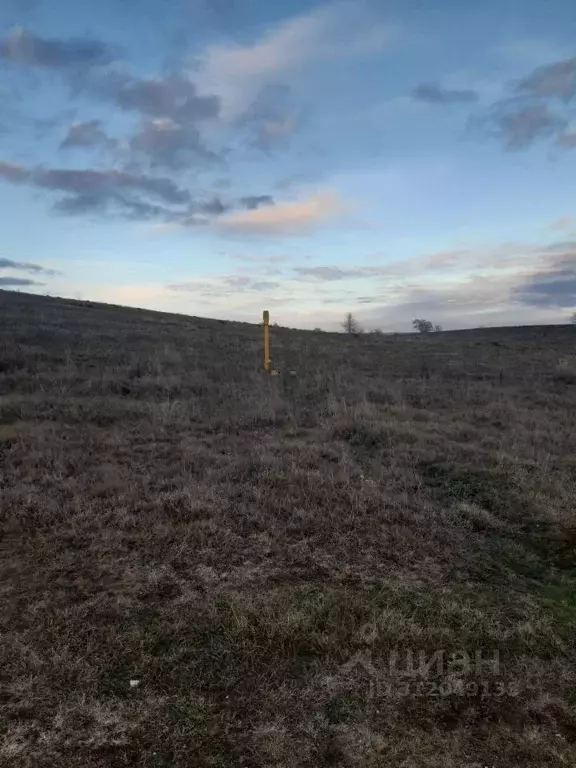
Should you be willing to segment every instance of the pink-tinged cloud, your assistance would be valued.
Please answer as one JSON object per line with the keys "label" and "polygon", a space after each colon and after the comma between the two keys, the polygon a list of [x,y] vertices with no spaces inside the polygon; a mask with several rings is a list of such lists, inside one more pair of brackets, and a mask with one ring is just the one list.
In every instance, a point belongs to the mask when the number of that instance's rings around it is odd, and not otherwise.
{"label": "pink-tinged cloud", "polygon": [[562,230],[567,230],[576,229],[576,216],[562,216],[550,223],[547,228],[551,229]]}
{"label": "pink-tinged cloud", "polygon": [[270,235],[295,235],[305,233],[321,225],[325,224],[337,214],[345,212],[347,208],[335,191],[327,190],[315,194],[303,200],[282,202],[275,205],[234,212],[222,217],[218,221],[218,225],[226,230],[238,233]]}
{"label": "pink-tinged cloud", "polygon": [[25,181],[30,175],[28,170],[22,165],[10,162],[0,160],[0,179],[4,179],[13,183],[17,183]]}
{"label": "pink-tinged cloud", "polygon": [[387,44],[394,30],[384,23],[365,0],[341,0],[316,7],[307,13],[287,19],[267,31],[257,40],[246,44],[220,43],[209,46],[200,57],[200,65],[195,77],[200,91],[220,97],[223,119],[235,119],[253,101],[261,87],[267,83],[285,79],[292,74],[317,61],[365,54],[378,50]]}
{"label": "pink-tinged cloud", "polygon": [[558,144],[562,147],[566,149],[572,149],[576,148],[576,130],[571,132],[567,132],[561,135],[558,140]]}

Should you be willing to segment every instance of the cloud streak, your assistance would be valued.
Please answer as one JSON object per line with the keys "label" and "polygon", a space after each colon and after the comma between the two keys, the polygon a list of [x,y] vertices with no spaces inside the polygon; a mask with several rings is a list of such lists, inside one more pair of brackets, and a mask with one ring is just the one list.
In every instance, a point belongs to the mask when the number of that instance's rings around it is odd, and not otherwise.
{"label": "cloud streak", "polygon": [[23,166],[19,164],[0,160],[0,178],[1,178],[12,183],[21,183],[25,181],[29,178],[29,171]]}
{"label": "cloud streak", "polygon": [[92,38],[60,40],[44,38],[21,28],[14,28],[10,34],[0,40],[0,58],[16,64],[53,69],[85,68],[109,62],[113,57],[112,47]]}
{"label": "cloud streak", "polygon": [[49,276],[54,276],[58,274],[56,271],[42,267],[42,266],[34,263],[17,261],[5,258],[0,258],[0,269],[10,269],[18,271],[21,271]]}
{"label": "cloud streak", "polygon": [[[283,203],[276,207],[272,195],[243,196],[236,200],[224,200],[217,195],[203,199],[195,199],[189,190],[167,177],[109,169],[73,169],[34,167],[30,168],[16,163],[0,161],[0,179],[13,184],[22,184],[61,195],[52,206],[55,212],[66,215],[85,215],[118,216],[135,220],[164,222],[163,226],[174,228],[187,228],[210,225],[240,232],[270,232],[285,233],[317,223],[337,210],[338,202],[332,193],[321,194],[299,203]],[[268,210],[276,211],[271,217],[265,215]]]}
{"label": "cloud streak", "polygon": [[300,278],[309,279],[322,282],[330,282],[377,276],[383,274],[387,268],[383,267],[372,267],[372,266],[353,268],[344,268],[332,266],[319,266],[307,268],[295,268],[295,272]]}
{"label": "cloud streak", "polygon": [[16,287],[39,286],[44,284],[28,278],[10,277],[0,276],[0,286],[12,287]]}
{"label": "cloud streak", "polygon": [[180,187],[170,179],[130,173],[116,170],[27,168],[13,163],[0,162],[0,178],[12,183],[24,184],[49,191],[63,193],[64,197],[57,201],[55,208],[59,212],[68,214],[111,213],[138,218],[168,217],[189,211],[192,205],[189,191]]}
{"label": "cloud streak", "polygon": [[366,54],[383,47],[389,41],[390,29],[379,22],[365,4],[356,2],[334,2],[315,8],[311,12],[284,21],[267,31],[257,42],[250,44],[216,44],[209,47],[201,58],[197,79],[202,92],[218,95],[221,100],[223,116],[228,120],[236,119],[256,98],[262,87],[299,71],[313,61],[328,60],[336,56],[350,56]]}
{"label": "cloud streak", "polygon": [[244,276],[232,275],[224,275],[210,279],[204,278],[172,284],[166,286],[169,291],[178,292],[190,292],[206,298],[227,298],[248,292],[269,292],[281,288],[281,283]]}
{"label": "cloud streak", "polygon": [[477,101],[479,97],[477,92],[473,90],[450,90],[433,83],[423,83],[416,87],[412,92],[412,98],[417,101],[421,101],[435,105],[469,104]]}

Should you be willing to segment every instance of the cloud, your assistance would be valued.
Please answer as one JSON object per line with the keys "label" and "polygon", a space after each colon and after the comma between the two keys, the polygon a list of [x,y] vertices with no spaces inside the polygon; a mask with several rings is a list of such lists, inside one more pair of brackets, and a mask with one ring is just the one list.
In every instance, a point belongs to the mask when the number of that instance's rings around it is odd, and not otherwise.
{"label": "cloud", "polygon": [[313,61],[366,53],[382,47],[390,38],[390,29],[379,23],[365,2],[331,2],[314,9],[307,14],[287,19],[265,33],[257,42],[243,45],[232,43],[211,45],[201,57],[197,79],[201,92],[219,95],[221,100],[223,116],[229,120],[235,119],[252,103],[263,86],[297,72]]}
{"label": "cloud", "polygon": [[546,268],[533,274],[529,279],[515,290],[515,295],[522,303],[533,306],[554,307],[560,307],[567,308],[576,307],[576,244],[566,244],[572,246],[572,250],[567,252],[555,260]]}
{"label": "cloud", "polygon": [[294,133],[298,124],[295,114],[285,117],[279,117],[278,119],[266,122],[258,128],[256,137],[254,140],[254,146],[267,153],[276,145],[281,141],[286,139]]}
{"label": "cloud", "polygon": [[281,287],[281,284],[275,281],[260,280],[245,276],[228,275],[209,278],[204,278],[167,285],[167,290],[178,292],[191,292],[206,298],[228,298],[244,292],[255,292],[275,290]]}
{"label": "cloud", "polygon": [[58,274],[56,271],[42,267],[43,266],[33,263],[16,261],[9,259],[0,257],[0,269],[9,269],[47,275],[48,276],[54,276]]}
{"label": "cloud", "polygon": [[161,167],[173,170],[181,169],[193,163],[222,162],[217,153],[206,146],[200,132],[200,124],[217,120],[220,110],[220,100],[215,94],[199,94],[195,84],[183,72],[149,79],[134,76],[115,61],[110,65],[65,75],[73,92],[111,103],[120,110],[141,115],[142,121],[133,134],[121,142],[108,139],[100,122],[95,120],[73,125],[63,143],[63,147],[86,147],[98,145],[121,148],[129,152],[128,164],[140,165],[143,161],[153,167]]}
{"label": "cloud", "polygon": [[561,117],[553,113],[545,105],[529,105],[502,115],[499,119],[499,125],[502,137],[508,149],[519,149],[528,146],[537,139],[552,136],[562,129],[566,123]]}
{"label": "cloud", "polygon": [[235,0],[204,0],[204,5],[212,12],[218,16],[223,17],[232,16],[236,6]]}
{"label": "cloud", "polygon": [[115,170],[75,169],[44,169],[40,168],[33,173],[33,183],[39,187],[66,192],[75,195],[87,195],[103,199],[116,195],[120,191],[128,193],[140,192],[157,198],[168,204],[185,204],[190,202],[190,195],[188,191],[179,187],[170,179],[141,175]]}
{"label": "cloud", "polygon": [[110,73],[109,78],[99,81],[102,92],[112,97],[117,105],[124,110],[137,112],[153,118],[168,118],[176,122],[189,123],[217,118],[220,110],[220,102],[218,97],[212,94],[206,95],[199,95],[195,84],[181,74],[155,79],[140,79],[127,75]]}
{"label": "cloud", "polygon": [[558,218],[551,222],[548,226],[549,229],[570,230],[576,227],[576,216],[563,216]]}
{"label": "cloud", "polygon": [[558,138],[558,145],[566,149],[572,149],[576,148],[576,131],[574,132],[570,132],[562,133]]}
{"label": "cloud", "polygon": [[96,120],[75,123],[71,125],[65,138],[61,143],[61,148],[89,148],[97,146],[110,146],[114,143],[108,137],[102,127],[101,121]]}
{"label": "cloud", "polygon": [[200,133],[200,124],[218,119],[221,103],[216,95],[199,95],[195,84],[181,73],[150,79],[139,78],[117,67],[98,70],[76,81],[77,89],[110,102],[123,111],[133,112],[142,116],[142,121],[132,136],[128,138],[125,145],[131,154],[131,160],[139,164],[144,160],[150,167],[179,170],[192,164],[222,163],[218,153],[207,147]]}
{"label": "cloud", "polygon": [[28,170],[22,165],[10,162],[0,161],[0,178],[3,178],[8,181],[14,183],[22,183],[28,178],[29,174]]}
{"label": "cloud", "polygon": [[375,266],[369,265],[351,268],[344,268],[333,266],[326,266],[308,267],[304,268],[298,267],[294,269],[295,273],[304,278],[310,278],[317,281],[325,281],[330,282],[342,280],[348,280],[366,278],[371,278],[381,276],[394,276],[395,272],[402,273],[406,268],[406,262],[397,262],[393,263]]}
{"label": "cloud", "polygon": [[161,118],[145,123],[130,141],[130,148],[136,153],[143,154],[153,167],[163,167],[173,170],[177,170],[194,158],[201,161],[212,162],[220,162],[217,155],[205,148],[199,132],[195,126],[189,124],[185,126],[175,122],[169,118]]}
{"label": "cloud", "polygon": [[432,83],[423,83],[416,87],[412,92],[412,99],[438,105],[445,105],[461,103],[471,103],[477,101],[479,97],[477,92],[473,90],[451,90]]}
{"label": "cloud", "polygon": [[256,196],[246,196],[241,198],[240,201],[241,205],[247,209],[252,210],[256,209],[262,206],[274,205],[274,198],[270,195],[260,195]]}
{"label": "cloud", "polygon": [[246,127],[253,135],[251,145],[268,154],[272,149],[288,139],[295,131],[298,123],[297,118],[298,111],[292,101],[291,90],[287,85],[273,84],[266,84],[258,92],[254,101],[249,106],[239,122],[242,127]]}
{"label": "cloud", "polygon": [[538,97],[556,97],[569,102],[576,94],[576,57],[556,62],[539,67],[528,76],[519,82],[516,90]]}
{"label": "cloud", "polygon": [[85,67],[104,64],[112,59],[112,49],[107,45],[91,38],[60,40],[43,38],[21,28],[15,28],[9,35],[0,40],[0,58],[14,63],[32,66],[59,69]]}
{"label": "cloud", "polygon": [[101,68],[73,81],[76,90],[110,102],[123,111],[138,113],[142,118],[142,122],[131,137],[127,138],[125,145],[132,155],[131,160],[138,162],[143,160],[152,166],[178,170],[193,163],[222,162],[217,153],[207,148],[200,132],[200,123],[217,120],[220,110],[220,102],[217,96],[210,94],[199,94],[196,86],[188,77],[181,73],[150,79],[139,78],[115,65],[107,68]]}
{"label": "cloud", "polygon": [[362,276],[361,270],[356,269],[352,270],[329,266],[319,266],[310,268],[297,268],[294,270],[299,276],[312,278],[321,281],[332,281],[348,279]]}
{"label": "cloud", "polygon": [[260,291],[267,291],[276,289],[280,287],[280,283],[273,281],[254,281],[251,286],[253,290]]}
{"label": "cloud", "polygon": [[241,254],[224,254],[235,260],[251,264],[279,264],[288,261],[288,256],[276,254],[270,255],[260,256]]}
{"label": "cloud", "polygon": [[64,193],[64,197],[57,201],[54,209],[64,214],[113,213],[126,217],[143,219],[160,218],[167,220],[190,215],[192,202],[189,191],[180,187],[170,179],[115,170],[26,168],[12,163],[0,162],[0,176],[11,183],[26,183],[37,188]]}
{"label": "cloud", "polygon": [[216,216],[220,216],[228,210],[230,206],[224,203],[220,198],[216,196],[210,200],[204,203],[200,204],[199,208],[202,213],[208,215]]}
{"label": "cloud", "polygon": [[27,278],[11,277],[6,277],[0,276],[0,286],[39,286],[44,284]]}
{"label": "cloud", "polygon": [[345,210],[345,206],[334,191],[325,191],[314,194],[303,200],[282,202],[272,206],[259,207],[243,211],[236,211],[221,218],[219,222],[222,227],[228,230],[239,234],[288,235],[300,234],[327,222],[331,218]]}
{"label": "cloud", "polygon": [[322,326],[337,329],[344,311],[351,310],[366,327],[380,327],[387,330],[411,330],[412,318],[424,316],[448,328],[506,324],[560,322],[566,319],[566,307],[574,307],[574,273],[576,242],[568,239],[541,245],[505,242],[491,246],[421,254],[411,259],[385,264],[325,265],[324,270],[303,276],[297,269],[279,277],[269,277],[259,265],[224,275],[202,275],[174,280],[170,285],[128,286],[109,287],[103,300],[127,303],[175,311],[188,311],[190,298],[206,315],[254,321],[267,303],[274,308],[274,318],[285,325]]}
{"label": "cloud", "polygon": [[576,241],[559,241],[561,242],[554,243],[545,248],[545,252],[554,254],[559,252],[566,253],[576,253]]}
{"label": "cloud", "polygon": [[549,109],[547,105],[540,103],[530,103],[520,102],[516,99],[509,99],[496,103],[486,115],[482,116],[477,123],[491,135],[500,139],[507,150],[520,150],[532,145],[535,141],[561,135],[567,123],[565,118]]}
{"label": "cloud", "polygon": [[525,149],[540,140],[554,140],[556,146],[565,149],[576,148],[576,135],[566,130],[572,116],[567,104],[576,96],[576,57],[542,65],[514,84],[512,95],[497,101],[483,114],[473,117],[470,123],[471,128],[478,127],[485,133],[501,140],[505,149],[510,150]]}
{"label": "cloud", "polygon": [[113,193],[109,195],[89,194],[66,197],[56,202],[54,206],[54,211],[61,214],[73,216],[78,215],[98,214],[103,215],[118,215],[124,218],[143,221],[155,219],[168,219],[179,214],[170,210],[165,206],[138,199],[131,198],[124,194]]}
{"label": "cloud", "polygon": [[[206,199],[193,199],[189,190],[178,185],[170,178],[112,169],[65,169],[37,167],[27,168],[19,164],[0,161],[0,178],[10,183],[27,185],[63,195],[52,206],[57,213],[68,215],[115,215],[140,221],[160,221],[163,228],[188,228],[223,221],[225,228],[241,231],[276,228],[280,231],[284,227],[311,224],[315,218],[319,220],[337,209],[337,200],[333,194],[324,194],[300,203],[284,203],[276,220],[268,220],[261,215],[267,210],[274,208],[274,201],[271,195],[245,196],[236,201],[227,201],[216,195]],[[232,213],[232,207],[242,206]]]}
{"label": "cloud", "polygon": [[[297,271],[313,278],[318,285],[316,292],[324,305],[358,306],[357,313],[362,323],[393,328],[407,328],[414,317],[423,316],[451,327],[460,327],[520,322],[562,322],[562,309],[576,307],[576,241],[557,241],[544,246],[519,243],[503,243],[487,248],[473,248],[456,251],[425,254],[412,259],[377,266],[381,275],[370,276],[370,267],[345,268],[336,265]],[[361,289],[345,295],[344,286],[354,288],[355,284],[348,281],[364,278]]]}

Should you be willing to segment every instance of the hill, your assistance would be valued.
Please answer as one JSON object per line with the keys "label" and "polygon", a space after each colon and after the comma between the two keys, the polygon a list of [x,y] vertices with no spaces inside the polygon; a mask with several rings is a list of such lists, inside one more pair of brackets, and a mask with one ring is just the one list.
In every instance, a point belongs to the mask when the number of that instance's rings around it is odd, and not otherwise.
{"label": "hill", "polygon": [[576,592],[576,328],[483,329],[418,337],[360,336],[272,329],[272,359],[279,376],[263,374],[259,327],[0,291],[3,331],[0,349],[1,562],[1,763],[15,767],[38,766],[390,766],[449,768],[574,765],[576,761]]}

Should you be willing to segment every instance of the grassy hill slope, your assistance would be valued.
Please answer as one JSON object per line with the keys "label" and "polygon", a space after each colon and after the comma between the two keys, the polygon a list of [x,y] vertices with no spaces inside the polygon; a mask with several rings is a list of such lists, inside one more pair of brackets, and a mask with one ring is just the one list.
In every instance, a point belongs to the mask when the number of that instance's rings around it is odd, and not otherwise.
{"label": "grassy hill slope", "polygon": [[0,763],[16,768],[122,766],[396,766],[430,768],[573,766],[576,762],[576,328],[491,329],[417,337],[363,336],[272,329],[272,359],[279,376],[262,374],[260,327],[0,291],[0,590]]}

